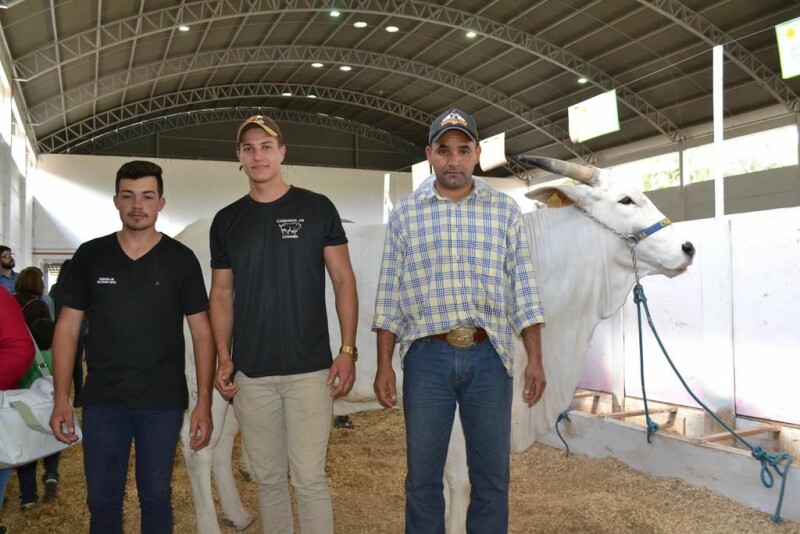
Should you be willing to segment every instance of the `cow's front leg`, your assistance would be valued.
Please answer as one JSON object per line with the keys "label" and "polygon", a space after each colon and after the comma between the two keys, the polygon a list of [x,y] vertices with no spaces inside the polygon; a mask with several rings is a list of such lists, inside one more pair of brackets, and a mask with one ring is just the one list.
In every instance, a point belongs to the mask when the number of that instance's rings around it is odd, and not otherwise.
{"label": "cow's front leg", "polygon": [[190,409],[186,412],[181,433],[181,444],[191,486],[196,515],[197,529],[198,534],[221,534],[217,518],[211,485],[211,468],[215,445],[219,438],[218,424],[220,424],[212,407],[212,419],[214,423],[214,428],[209,445],[197,451],[190,450],[189,444],[190,410],[194,407],[190,405]]}
{"label": "cow's front leg", "polygon": [[[212,470],[224,516],[239,533],[243,531],[253,524],[256,518],[248,513],[243,506],[236,486],[232,468],[232,454],[235,439],[238,433],[239,427],[232,406],[220,397],[215,397],[215,403],[219,400],[221,404],[225,406],[224,422],[219,440],[214,450]],[[243,456],[246,451],[242,451]]]}

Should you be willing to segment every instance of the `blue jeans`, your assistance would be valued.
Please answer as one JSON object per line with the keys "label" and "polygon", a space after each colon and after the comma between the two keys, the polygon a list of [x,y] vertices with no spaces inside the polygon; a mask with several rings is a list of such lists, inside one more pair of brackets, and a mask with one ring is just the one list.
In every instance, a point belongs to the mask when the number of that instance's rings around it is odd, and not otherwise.
{"label": "blue jeans", "polygon": [[183,420],[183,410],[134,411],[85,406],[83,410],[83,449],[91,534],[122,534],[122,506],[126,482],[131,443],[135,442],[135,474],[141,513],[140,533],[145,534],[167,534],[173,531],[173,513],[171,503],[171,482],[179,433]]}
{"label": "blue jeans", "polygon": [[472,486],[470,503],[467,514],[467,532],[501,534],[508,530],[508,491],[510,476],[510,439],[513,384],[490,341],[486,340],[468,349],[454,348],[442,339],[421,339],[414,342],[404,358],[403,404],[406,428],[408,473],[406,479],[406,534],[445,533],[443,482],[444,469],[456,406],[459,410],[465,437],[470,481]]}
{"label": "blue jeans", "polygon": [[[30,503],[34,503],[38,501],[36,474],[38,460],[16,468],[18,476],[20,488],[20,504],[23,505]],[[41,459],[44,467],[43,482],[49,479],[59,480],[58,470],[60,461],[60,452]]]}
{"label": "blue jeans", "polygon": [[14,470],[12,467],[7,469],[0,469],[0,508],[2,508],[7,484]]}

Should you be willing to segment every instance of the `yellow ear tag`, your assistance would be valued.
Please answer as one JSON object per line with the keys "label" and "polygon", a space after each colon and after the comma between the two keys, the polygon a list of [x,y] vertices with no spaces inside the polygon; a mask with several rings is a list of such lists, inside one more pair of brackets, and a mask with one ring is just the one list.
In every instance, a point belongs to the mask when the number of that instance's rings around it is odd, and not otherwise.
{"label": "yellow ear tag", "polygon": [[559,195],[555,192],[548,198],[547,203],[548,208],[560,208],[562,205],[562,201]]}

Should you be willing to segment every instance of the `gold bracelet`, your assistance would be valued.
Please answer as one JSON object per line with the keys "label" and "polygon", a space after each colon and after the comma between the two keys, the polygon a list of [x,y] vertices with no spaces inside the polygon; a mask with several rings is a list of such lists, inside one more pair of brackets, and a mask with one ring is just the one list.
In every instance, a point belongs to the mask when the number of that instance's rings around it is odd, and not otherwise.
{"label": "gold bracelet", "polygon": [[358,361],[358,350],[355,346],[343,345],[339,348],[339,353],[346,353],[350,355],[353,359],[354,363]]}

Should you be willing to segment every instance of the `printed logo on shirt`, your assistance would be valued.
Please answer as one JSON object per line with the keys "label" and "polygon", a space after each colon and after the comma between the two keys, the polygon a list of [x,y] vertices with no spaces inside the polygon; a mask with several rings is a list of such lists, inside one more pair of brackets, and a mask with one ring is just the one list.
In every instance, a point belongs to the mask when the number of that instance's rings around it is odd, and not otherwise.
{"label": "printed logo on shirt", "polygon": [[280,229],[282,239],[299,239],[299,232],[305,219],[277,219],[276,222]]}
{"label": "printed logo on shirt", "polygon": [[99,285],[116,285],[116,281],[114,277],[99,277],[96,282]]}

